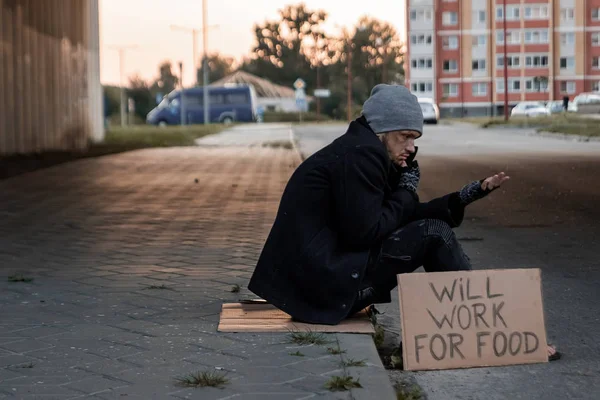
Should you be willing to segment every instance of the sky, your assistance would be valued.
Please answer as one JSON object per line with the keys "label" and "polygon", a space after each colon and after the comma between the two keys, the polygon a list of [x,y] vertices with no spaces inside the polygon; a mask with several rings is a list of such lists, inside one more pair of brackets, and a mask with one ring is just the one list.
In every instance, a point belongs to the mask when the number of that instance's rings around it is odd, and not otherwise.
{"label": "sky", "polygon": [[[133,47],[125,50],[123,59],[124,83],[128,82],[129,77],[136,74],[147,80],[155,79],[159,64],[165,60],[171,60],[176,67],[179,61],[183,62],[184,85],[192,85],[195,81],[192,65],[193,53],[192,34],[171,29],[172,25],[202,29],[202,0],[100,0],[100,15],[101,77],[102,83],[119,85],[120,79],[119,51],[114,47]],[[207,0],[208,26],[217,25],[208,31],[208,53],[218,52],[238,59],[251,53],[254,41],[253,25],[278,16],[278,10],[290,4],[298,4],[301,0]],[[338,32],[341,26],[352,27],[363,14],[392,23],[404,40],[404,0],[372,0],[353,4],[348,0],[303,0],[309,9],[323,9],[330,14],[325,29],[331,33]],[[202,35],[198,34],[197,53],[202,54]],[[179,73],[177,67],[174,72]]]}

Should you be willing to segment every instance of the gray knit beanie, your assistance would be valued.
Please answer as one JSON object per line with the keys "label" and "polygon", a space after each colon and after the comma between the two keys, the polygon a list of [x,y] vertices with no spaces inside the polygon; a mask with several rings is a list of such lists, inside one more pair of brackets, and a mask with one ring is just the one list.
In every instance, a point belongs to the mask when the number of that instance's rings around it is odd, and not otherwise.
{"label": "gray knit beanie", "polygon": [[363,114],[369,125],[375,133],[382,133],[400,130],[410,130],[419,132],[422,136],[423,126],[423,116],[422,111],[416,96],[411,93],[405,86],[396,85],[378,84],[372,89],[370,97],[366,101],[363,106]]}

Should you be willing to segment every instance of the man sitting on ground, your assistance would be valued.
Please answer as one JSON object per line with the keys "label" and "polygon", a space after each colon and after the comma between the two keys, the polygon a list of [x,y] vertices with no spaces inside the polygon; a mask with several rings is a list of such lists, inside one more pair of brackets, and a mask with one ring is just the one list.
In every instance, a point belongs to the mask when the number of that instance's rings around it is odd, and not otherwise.
{"label": "man sitting on ground", "polygon": [[[276,218],[249,285],[250,290],[300,321],[319,324],[335,324],[372,304],[391,302],[390,292],[397,286],[396,274],[412,272],[421,266],[428,272],[471,270],[471,264],[452,230],[462,222],[466,206],[488,195],[509,179],[503,172],[468,184],[457,191],[425,203],[420,202],[417,193],[420,175],[415,142],[423,133],[423,115],[417,99],[403,86],[381,84],[374,87],[369,98],[364,104],[362,116],[351,123],[346,133],[304,161],[293,174],[284,191]],[[550,346],[549,355],[557,353]]]}

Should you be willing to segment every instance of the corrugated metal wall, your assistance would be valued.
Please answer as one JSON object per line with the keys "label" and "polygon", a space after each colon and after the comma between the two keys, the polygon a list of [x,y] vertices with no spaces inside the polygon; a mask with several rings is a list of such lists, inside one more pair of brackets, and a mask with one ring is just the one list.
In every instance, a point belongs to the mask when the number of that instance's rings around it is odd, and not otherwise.
{"label": "corrugated metal wall", "polygon": [[102,94],[99,69],[99,39],[98,0],[0,0],[0,154],[30,153],[52,150],[84,149],[90,141],[100,141],[103,137]]}

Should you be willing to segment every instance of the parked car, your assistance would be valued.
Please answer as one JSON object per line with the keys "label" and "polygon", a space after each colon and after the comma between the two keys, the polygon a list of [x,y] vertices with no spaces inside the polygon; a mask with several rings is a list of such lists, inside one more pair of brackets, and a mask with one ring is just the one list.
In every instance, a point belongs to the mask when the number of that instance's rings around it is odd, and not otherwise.
{"label": "parked car", "polygon": [[569,102],[568,109],[569,112],[579,112],[579,106],[584,105],[596,105],[600,104],[600,93],[596,92],[589,92],[585,93],[581,93],[574,98],[573,101]]}
{"label": "parked car", "polygon": [[550,114],[554,114],[561,113],[564,111],[563,102],[561,101],[550,101],[546,103],[546,108]]}
{"label": "parked car", "polygon": [[512,109],[511,113],[511,117],[535,117],[546,116],[550,115],[550,112],[545,106],[542,102],[520,102]]}
{"label": "parked car", "polygon": [[[257,118],[257,103],[254,88],[250,85],[234,85],[236,86],[214,87],[209,87],[209,118],[211,123],[254,122]],[[204,109],[203,105],[204,87],[195,87],[183,90],[183,96],[181,90],[176,90],[165,96],[159,105],[148,113],[146,121],[149,124],[162,126],[171,125],[179,125],[181,121],[181,99],[183,98],[186,124],[204,124]]]}
{"label": "parked car", "polygon": [[439,119],[439,108],[432,99],[426,98],[419,98],[418,100],[422,110],[424,122],[427,123],[437,124]]}

